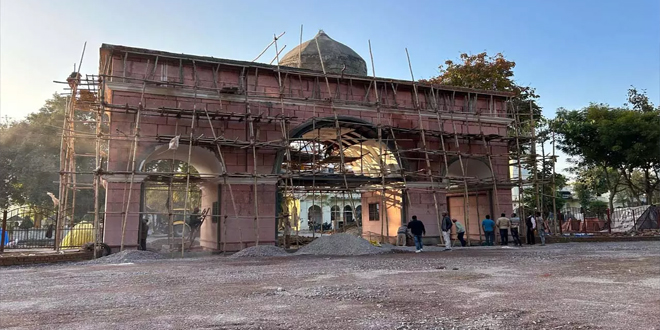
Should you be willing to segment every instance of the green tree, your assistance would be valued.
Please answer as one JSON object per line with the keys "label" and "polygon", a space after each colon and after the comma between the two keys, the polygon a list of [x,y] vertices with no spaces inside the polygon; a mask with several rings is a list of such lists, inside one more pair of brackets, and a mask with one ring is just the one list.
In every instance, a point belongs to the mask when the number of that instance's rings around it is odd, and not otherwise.
{"label": "green tree", "polygon": [[[576,175],[576,180],[587,189],[590,191],[591,195],[599,196],[609,192],[608,201],[608,206],[610,209],[614,209],[614,202],[618,194],[625,190],[625,186],[623,177],[617,169],[603,166],[599,167],[592,166],[590,167],[575,167],[569,170]],[[586,207],[587,204],[581,204]]]}
{"label": "green tree", "polygon": [[488,55],[486,51],[478,54],[461,53],[459,62],[448,60],[439,66],[439,75],[421,82],[433,84],[454,86],[485,90],[508,92],[513,93],[512,106],[509,110],[518,109],[519,119],[523,125],[524,132],[529,132],[530,114],[530,106],[536,119],[541,118],[541,109],[536,102],[539,97],[536,93],[534,88],[517,84],[514,79],[514,70],[516,63],[505,58],[500,52],[493,56]]}
{"label": "green tree", "polygon": [[[564,109],[560,109],[554,122],[554,127],[559,137],[559,148],[577,159],[577,166],[589,168],[595,167],[601,169],[603,174],[612,173],[607,169],[615,169],[619,173],[630,190],[646,197],[646,203],[654,202],[654,193],[660,184],[660,115],[660,108],[655,108],[649,101],[644,93],[639,93],[634,88],[629,91],[629,99],[633,108],[615,108],[602,104],[592,104],[585,108],[571,111]],[[633,177],[636,171],[640,171],[643,178],[642,184],[634,182]],[[606,178],[614,180],[615,176],[607,175]],[[607,185],[614,186],[612,181]]]}
{"label": "green tree", "polygon": [[[5,207],[12,205],[23,205],[53,207],[52,199],[45,193],[50,192],[58,195],[59,183],[61,135],[67,101],[66,97],[54,94],[52,98],[46,100],[44,106],[36,112],[28,115],[25,119],[3,124],[0,128],[0,149],[2,153],[0,164],[0,206]],[[93,209],[93,190],[78,190],[76,197],[76,216],[81,217]],[[87,153],[94,153],[94,140],[80,139],[76,145],[76,152],[80,154]],[[91,171],[94,167],[94,159],[90,157],[76,157],[77,171]],[[81,114],[77,119],[81,122],[75,126],[75,130],[93,132],[94,127],[85,123],[91,115]],[[85,178],[79,176],[79,181]]]}
{"label": "green tree", "polygon": [[[531,135],[532,129],[536,130],[538,141],[541,146],[550,139],[549,123],[541,114],[541,108],[537,103],[539,96],[532,87],[519,85],[515,80],[514,71],[516,63],[505,58],[503,54],[499,53],[492,56],[484,52],[477,54],[461,53],[459,61],[446,60],[439,68],[439,75],[427,80],[422,80],[423,83],[463,87],[475,89],[508,92],[513,94],[509,108],[510,116],[516,118],[518,122],[518,127],[510,126],[511,134]],[[523,155],[523,167],[539,180],[538,194],[536,187],[523,189],[523,203],[528,211],[537,210],[537,200],[542,211],[546,214],[552,211],[554,198],[557,210],[562,208],[565,202],[556,191],[565,185],[565,178],[559,174],[553,174],[552,169],[556,159],[550,159],[549,155],[544,155],[539,159],[530,156],[532,152],[531,143],[524,143],[520,145],[520,151],[515,141],[511,141],[509,148],[516,159],[515,154]],[[556,187],[553,191],[553,175],[555,180]]]}
{"label": "green tree", "polygon": [[599,200],[592,200],[585,208],[586,212],[592,215],[596,216],[601,217],[601,219],[605,216],[607,211],[608,205],[607,203]]}
{"label": "green tree", "polygon": [[25,217],[21,222],[19,226],[20,229],[30,229],[34,227],[34,223],[29,217]]}

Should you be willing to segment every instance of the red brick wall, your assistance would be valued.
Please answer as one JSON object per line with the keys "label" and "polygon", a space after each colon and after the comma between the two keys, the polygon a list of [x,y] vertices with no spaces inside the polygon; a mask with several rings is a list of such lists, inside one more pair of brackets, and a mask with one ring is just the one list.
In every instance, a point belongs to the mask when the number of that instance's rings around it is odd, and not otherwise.
{"label": "red brick wall", "polygon": [[[277,73],[264,69],[248,71],[246,91],[254,97],[273,98],[273,104],[256,103],[244,104],[236,99],[219,101],[216,96],[183,97],[176,93],[181,87],[169,87],[170,93],[161,94],[118,91],[108,93],[107,101],[115,105],[142,106],[146,108],[184,108],[190,110],[242,114],[248,112],[270,116],[282,115],[298,117],[288,125],[290,130],[315,118],[346,116],[372,123],[407,128],[420,128],[467,134],[506,134],[506,124],[481,123],[464,121],[465,113],[490,113],[497,117],[505,117],[505,98],[482,95],[474,102],[475,94],[444,92],[443,96],[433,100],[428,88],[419,87],[419,107],[424,110],[438,107],[446,115],[453,111],[454,120],[444,119],[440,123],[433,112],[425,112],[421,120],[415,109],[415,96],[410,85],[398,84],[395,100],[391,82],[378,84],[382,112],[380,119],[375,107],[364,102],[374,102],[375,96],[368,80],[330,79],[330,93],[324,79],[308,76],[280,75],[284,88],[280,90]],[[125,68],[123,54],[116,54],[112,59],[111,73],[113,82],[123,82],[122,75],[129,79],[124,81],[141,87],[141,82],[131,78],[182,83],[190,87],[196,85],[200,90],[227,87],[242,87],[241,70],[236,67],[197,63],[194,70],[191,62],[184,62],[183,76],[180,77],[179,62],[160,59],[155,69],[154,58],[128,56]],[[220,199],[228,217],[226,242],[234,247],[242,240],[246,245],[255,240],[254,229],[254,205],[252,185],[233,185],[239,217],[233,211],[228,193],[224,187]],[[160,116],[145,111],[140,120],[140,142],[137,148],[137,159],[144,159],[155,148],[157,136],[170,135],[190,136],[192,119]],[[108,171],[126,171],[130,155],[136,119],[134,114],[113,112],[110,117],[110,133],[113,138],[109,143]],[[256,159],[249,148],[221,147],[228,173],[251,173],[256,169],[257,174],[272,174],[275,167],[276,153],[273,149],[259,149]],[[234,140],[249,140],[247,123],[217,120],[210,123],[203,117],[195,122],[194,136],[219,137]],[[274,185],[260,185],[258,202],[260,221],[260,241],[275,242],[275,201],[276,189]],[[433,196],[430,192],[411,192],[409,215],[415,214],[426,223],[428,235],[439,235]],[[278,142],[282,137],[280,123],[255,123],[255,138],[262,142]],[[119,244],[122,216],[110,214],[106,218],[106,242],[111,245]],[[109,183],[106,210],[116,210],[121,208],[124,183]],[[464,152],[502,154],[507,153],[507,145],[494,143],[490,151],[475,142],[470,145],[462,144],[459,149]],[[507,156],[492,156],[493,168],[498,178],[507,178],[509,174]],[[419,134],[398,135],[400,148],[421,148],[422,144]],[[129,215],[125,241],[131,244],[137,239],[137,214]],[[432,170],[436,173],[443,173],[445,157],[434,155],[430,157]],[[510,191],[501,190],[499,203],[505,209],[511,210]],[[297,99],[308,104],[282,106],[277,100],[281,96]],[[139,184],[135,184],[132,199],[130,212],[137,212],[139,200]],[[426,136],[428,150],[442,150],[438,137]],[[426,169],[426,161],[412,160],[408,162],[409,170]],[[361,107],[367,110],[337,108],[333,111],[329,98],[343,107]],[[446,141],[444,150],[457,150],[453,141]],[[441,210],[446,209],[443,195],[438,194]],[[409,109],[391,113],[387,110],[397,107]],[[453,94],[456,100],[451,104],[446,102]],[[214,73],[217,69],[217,79],[214,83]],[[368,214],[366,207],[362,214]]]}

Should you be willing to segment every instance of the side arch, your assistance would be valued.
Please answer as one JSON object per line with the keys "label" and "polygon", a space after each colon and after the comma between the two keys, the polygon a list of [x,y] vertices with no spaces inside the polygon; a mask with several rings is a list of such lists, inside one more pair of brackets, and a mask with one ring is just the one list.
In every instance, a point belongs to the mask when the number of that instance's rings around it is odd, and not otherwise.
{"label": "side arch", "polygon": [[138,161],[140,171],[144,171],[147,164],[153,161],[160,160],[176,160],[184,162],[188,162],[188,157],[190,152],[190,164],[198,171],[201,178],[207,178],[216,177],[223,172],[223,168],[221,162],[213,152],[205,148],[197,146],[179,145],[176,150],[170,150],[168,145],[164,145],[160,144],[149,147],[150,152],[142,154]]}

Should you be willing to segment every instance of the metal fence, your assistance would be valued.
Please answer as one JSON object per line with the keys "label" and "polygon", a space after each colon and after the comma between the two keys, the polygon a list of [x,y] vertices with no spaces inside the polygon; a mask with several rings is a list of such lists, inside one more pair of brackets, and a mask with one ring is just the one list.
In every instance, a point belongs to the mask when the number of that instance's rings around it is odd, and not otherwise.
{"label": "metal fence", "polygon": [[0,251],[15,249],[50,248],[55,248],[55,227],[57,216],[56,210],[34,207],[20,207],[2,211],[2,223],[0,229]]}
{"label": "metal fence", "polygon": [[564,208],[558,216],[561,226],[562,233],[569,234],[610,234],[634,232],[645,229],[658,229],[657,212],[649,215],[649,211],[653,211],[655,207],[646,205],[634,207],[617,208],[613,210],[608,209],[596,212],[579,208]]}

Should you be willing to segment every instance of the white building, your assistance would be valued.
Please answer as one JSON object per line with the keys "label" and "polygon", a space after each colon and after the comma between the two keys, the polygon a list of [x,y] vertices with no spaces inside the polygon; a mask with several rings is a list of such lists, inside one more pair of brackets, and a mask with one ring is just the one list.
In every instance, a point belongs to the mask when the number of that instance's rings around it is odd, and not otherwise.
{"label": "white building", "polygon": [[[510,168],[510,176],[514,182],[519,179],[519,173],[521,174],[522,180],[526,180],[530,177],[530,173],[526,168],[521,168],[520,173],[517,165],[511,165]],[[520,187],[516,186],[512,188],[512,201],[513,209],[516,213],[519,208],[521,203],[519,199],[520,195]]]}
{"label": "white building", "polygon": [[333,194],[320,194],[306,194],[295,197],[300,201],[299,220],[300,218],[300,230],[311,230],[311,223],[316,223],[318,227],[322,224],[331,224],[333,228],[341,227],[345,224],[349,224],[354,223],[356,219],[361,219],[361,214],[362,210],[361,203],[361,194],[357,193]]}

